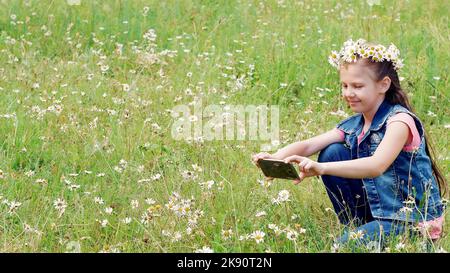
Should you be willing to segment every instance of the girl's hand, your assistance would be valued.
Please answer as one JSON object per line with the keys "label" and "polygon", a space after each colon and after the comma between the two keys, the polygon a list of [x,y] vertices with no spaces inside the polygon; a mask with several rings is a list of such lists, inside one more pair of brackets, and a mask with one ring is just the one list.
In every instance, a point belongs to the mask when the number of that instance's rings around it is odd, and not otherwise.
{"label": "girl's hand", "polygon": [[[260,167],[258,161],[261,159],[272,159],[276,158],[272,155],[266,152],[260,152],[262,153],[254,154],[252,157],[252,161],[259,169]],[[267,180],[272,180],[275,178],[270,177],[266,177]]]}
{"label": "girl's hand", "polygon": [[304,178],[312,176],[316,176],[323,175],[324,173],[324,168],[323,164],[314,161],[306,157],[298,156],[297,155],[293,155],[286,158],[285,157],[285,162],[288,163],[293,162],[298,163],[300,173],[299,174],[300,180],[296,179],[295,181],[294,179],[294,184],[297,184],[301,182]]}
{"label": "girl's hand", "polygon": [[260,167],[258,161],[261,159],[273,159],[274,157],[270,154],[266,152],[262,152],[257,154],[252,155],[252,161],[258,168]]}

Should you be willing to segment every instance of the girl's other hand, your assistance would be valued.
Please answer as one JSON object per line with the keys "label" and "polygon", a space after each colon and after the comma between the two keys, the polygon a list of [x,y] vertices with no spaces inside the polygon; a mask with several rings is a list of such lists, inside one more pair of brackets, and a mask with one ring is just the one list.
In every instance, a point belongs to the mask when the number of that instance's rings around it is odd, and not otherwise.
{"label": "girl's other hand", "polygon": [[306,157],[299,156],[295,155],[285,158],[285,162],[288,163],[293,162],[298,163],[300,173],[299,174],[300,180],[294,180],[294,184],[296,184],[300,183],[303,179],[307,177],[323,175],[324,169],[322,164],[314,161]]}
{"label": "girl's other hand", "polygon": [[252,155],[252,161],[258,168],[260,167],[258,161],[261,159],[268,159],[275,158],[272,155],[266,152],[262,152],[257,154]]}

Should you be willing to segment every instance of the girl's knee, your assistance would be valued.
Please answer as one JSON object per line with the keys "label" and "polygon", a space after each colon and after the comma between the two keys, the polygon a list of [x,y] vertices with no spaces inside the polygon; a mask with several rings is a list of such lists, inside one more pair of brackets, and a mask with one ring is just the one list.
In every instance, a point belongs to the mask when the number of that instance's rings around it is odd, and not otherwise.
{"label": "girl's knee", "polygon": [[318,158],[318,162],[328,162],[346,160],[350,159],[350,151],[341,143],[332,143],[320,151]]}

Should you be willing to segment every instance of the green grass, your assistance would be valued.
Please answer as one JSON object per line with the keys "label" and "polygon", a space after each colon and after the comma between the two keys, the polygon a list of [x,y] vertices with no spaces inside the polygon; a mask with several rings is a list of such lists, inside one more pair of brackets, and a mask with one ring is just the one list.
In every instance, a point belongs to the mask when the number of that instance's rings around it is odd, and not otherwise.
{"label": "green grass", "polygon": [[[328,114],[340,109],[351,115],[341,98],[338,74],[327,62],[328,53],[349,38],[363,38],[387,45],[392,42],[399,47],[405,65],[400,74],[417,113],[431,136],[438,163],[447,178],[449,173],[448,128],[449,118],[449,30],[446,1],[381,1],[382,5],[370,7],[365,1],[83,1],[80,6],[68,6],[65,1],[19,1],[7,0],[0,3],[0,116],[0,170],[0,248],[1,252],[65,252],[73,242],[79,243],[83,252],[113,251],[130,252],[192,252],[204,246],[210,247],[216,252],[330,252],[333,240],[343,232],[334,215],[327,210],[331,205],[320,179],[311,177],[296,187],[287,181],[276,181],[267,189],[258,184],[263,175],[250,163],[250,155],[259,151],[263,141],[207,141],[203,143],[176,141],[171,134],[172,118],[167,110],[202,97],[203,104],[279,105],[282,146],[332,129],[343,118]],[[190,209],[202,211],[194,224],[185,216],[180,217],[166,207],[173,192],[179,193],[182,199],[193,199]],[[420,252],[419,239],[396,238],[390,245],[391,251]],[[159,56],[160,62],[143,64],[139,56],[152,49],[158,54],[164,50],[177,51],[175,56]],[[268,228],[269,224],[298,231],[304,229],[295,242],[286,239],[286,234],[277,236]],[[290,192],[290,202],[275,207],[271,201],[284,188]],[[263,243],[239,238],[257,230],[265,231]],[[447,222],[443,238],[434,244],[435,249],[450,249]],[[52,203],[59,198],[64,199],[67,206],[60,218]],[[154,29],[157,36],[152,46],[142,36],[150,29]],[[4,200],[20,202],[21,206],[12,212]],[[235,90],[236,79],[244,75],[245,81],[242,90]],[[186,181],[181,174],[187,170],[193,171],[197,177]],[[153,211],[146,224],[141,223],[141,218],[148,208]],[[215,181],[211,190],[202,188],[200,182]],[[116,170],[122,158],[128,163],[121,173]],[[149,182],[138,182],[160,173],[162,178]],[[56,105],[63,107],[59,113],[44,110]],[[222,230],[233,230],[230,239],[222,237]],[[404,249],[395,250],[399,240],[406,243]],[[70,191],[67,181],[80,187]],[[96,204],[94,197],[101,197],[105,204]],[[117,44],[123,44],[122,54],[117,54]],[[137,209],[131,206],[132,199],[139,202]],[[106,219],[110,222],[104,228],[99,222]],[[130,86],[130,92],[123,91],[123,83]],[[267,216],[255,217],[259,211],[265,211]],[[146,204],[146,198],[152,198],[156,204]],[[192,164],[197,164],[203,170],[194,171]],[[147,16],[143,15],[144,6],[150,7]],[[132,220],[128,225],[122,222],[126,216]],[[342,251],[368,251],[364,249],[343,249]],[[102,74],[101,65],[106,65],[110,68]],[[152,123],[157,123],[161,130],[152,129]],[[37,184],[36,179],[45,179],[47,183]],[[112,215],[105,212],[107,207],[113,208]],[[185,94],[189,87],[194,95]]]}

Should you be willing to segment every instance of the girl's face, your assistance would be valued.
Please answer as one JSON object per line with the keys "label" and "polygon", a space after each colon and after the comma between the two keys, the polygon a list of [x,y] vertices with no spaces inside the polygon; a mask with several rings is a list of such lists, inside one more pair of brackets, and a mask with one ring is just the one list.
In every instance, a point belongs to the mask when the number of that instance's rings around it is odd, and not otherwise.
{"label": "girl's face", "polygon": [[390,83],[390,78],[386,77],[381,81],[377,82],[375,73],[370,69],[368,65],[364,64],[362,59],[360,59],[355,63],[350,63],[340,67],[340,76],[343,98],[348,104],[352,111],[360,113],[369,113],[384,100],[385,92],[389,89]]}

